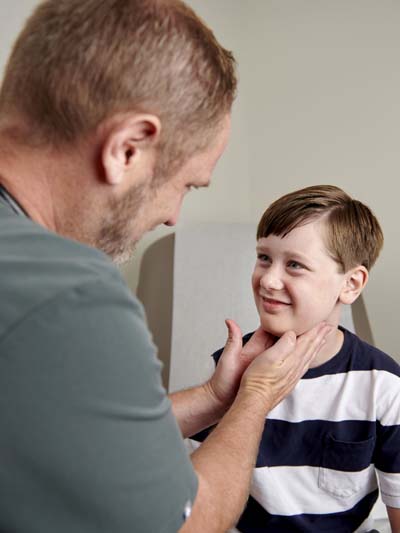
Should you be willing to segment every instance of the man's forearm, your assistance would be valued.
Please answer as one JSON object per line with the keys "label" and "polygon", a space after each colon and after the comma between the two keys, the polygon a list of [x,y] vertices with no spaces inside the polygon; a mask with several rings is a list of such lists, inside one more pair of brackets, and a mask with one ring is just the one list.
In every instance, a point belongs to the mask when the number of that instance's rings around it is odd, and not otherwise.
{"label": "man's forearm", "polygon": [[192,515],[187,524],[181,529],[181,533],[223,533],[235,525],[242,511],[247,500],[252,472],[256,459],[260,440],[264,425],[264,421],[268,410],[263,402],[254,395],[240,392],[232,406],[215,429],[192,455],[192,461],[199,478],[199,488]]}
{"label": "man's forearm", "polygon": [[185,390],[170,394],[169,397],[172,403],[172,408],[184,438],[191,436],[204,429],[213,425],[219,421],[224,414],[226,410],[214,396],[207,382],[206,384],[202,385]]}

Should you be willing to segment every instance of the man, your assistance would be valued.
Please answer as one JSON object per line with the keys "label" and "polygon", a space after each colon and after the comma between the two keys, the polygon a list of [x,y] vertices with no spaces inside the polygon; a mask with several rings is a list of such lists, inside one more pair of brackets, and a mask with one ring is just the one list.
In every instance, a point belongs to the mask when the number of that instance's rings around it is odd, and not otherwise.
{"label": "man", "polygon": [[[290,331],[268,351],[273,341],[259,330],[242,350],[239,326],[228,321],[230,335],[218,370],[205,385],[172,395],[172,408],[161,385],[159,367],[139,302],[133,298],[108,256],[118,263],[127,259],[141,235],[161,223],[174,225],[184,196],[193,187],[207,186],[213,169],[226,144],[236,84],[233,57],[218,44],[210,30],[180,0],[48,0],[39,5],[18,38],[8,64],[0,94],[0,284],[1,422],[0,531],[42,532],[222,532],[234,524],[244,505],[265,416],[294,386],[325,339],[329,326],[321,325],[297,340]],[[219,420],[219,426],[189,461],[183,447],[182,439]]]}

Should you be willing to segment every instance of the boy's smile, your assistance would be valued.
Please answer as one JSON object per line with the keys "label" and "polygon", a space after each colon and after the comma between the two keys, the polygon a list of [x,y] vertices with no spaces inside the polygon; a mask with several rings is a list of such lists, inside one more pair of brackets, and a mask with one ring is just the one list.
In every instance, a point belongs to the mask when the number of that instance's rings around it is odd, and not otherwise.
{"label": "boy's smile", "polygon": [[346,275],[340,271],[340,267],[326,249],[323,238],[323,219],[319,219],[295,228],[284,237],[273,235],[258,240],[257,247],[257,259],[252,278],[254,296],[262,327],[273,335],[280,336],[286,331],[294,330],[298,336],[320,322],[326,319],[329,323],[338,325],[340,316],[340,296],[346,282]]}
{"label": "boy's smile", "polygon": [[266,312],[274,314],[275,313],[279,312],[286,306],[288,306],[292,304],[289,302],[284,302],[284,301],[272,298],[261,296],[263,301],[263,307]]}

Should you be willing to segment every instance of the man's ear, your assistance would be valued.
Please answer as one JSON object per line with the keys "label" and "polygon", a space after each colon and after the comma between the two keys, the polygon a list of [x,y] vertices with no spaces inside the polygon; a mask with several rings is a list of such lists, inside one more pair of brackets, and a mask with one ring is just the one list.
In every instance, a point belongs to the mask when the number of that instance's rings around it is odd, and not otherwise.
{"label": "man's ear", "polygon": [[126,175],[136,171],[137,180],[139,181],[150,174],[154,161],[154,149],[160,139],[161,125],[159,118],[155,115],[132,113],[113,116],[104,127],[104,133],[101,152],[101,162],[103,169],[103,180],[110,185],[118,185],[122,183]]}
{"label": "man's ear", "polygon": [[367,283],[369,275],[367,270],[364,266],[361,265],[349,270],[345,275],[344,283],[339,298],[340,302],[344,304],[352,304],[358,297]]}

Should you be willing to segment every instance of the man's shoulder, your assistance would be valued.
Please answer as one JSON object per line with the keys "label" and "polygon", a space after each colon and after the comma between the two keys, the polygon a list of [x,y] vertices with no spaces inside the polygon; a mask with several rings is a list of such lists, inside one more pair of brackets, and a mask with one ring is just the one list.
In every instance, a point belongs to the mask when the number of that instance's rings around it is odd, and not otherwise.
{"label": "man's shoulder", "polygon": [[[131,303],[135,301],[124,281],[120,272],[104,253],[75,241],[67,239],[47,230],[25,218],[15,216],[9,219],[1,217],[0,240],[0,287],[3,303],[0,310],[0,336],[12,325],[31,312],[71,291],[77,291],[84,286],[86,292],[102,290],[110,294],[119,293],[120,297],[129,299]],[[138,304],[138,311],[142,307]]]}
{"label": "man's shoulder", "polygon": [[100,251],[76,241],[65,238],[44,228],[28,219],[21,217],[14,217],[11,224],[1,218],[0,239],[0,284],[10,286],[17,280],[20,288],[22,280],[25,288],[36,285],[39,291],[43,283],[49,290],[53,286],[55,290],[73,284],[80,283],[95,276],[108,276],[119,279],[119,271],[106,255]]}

